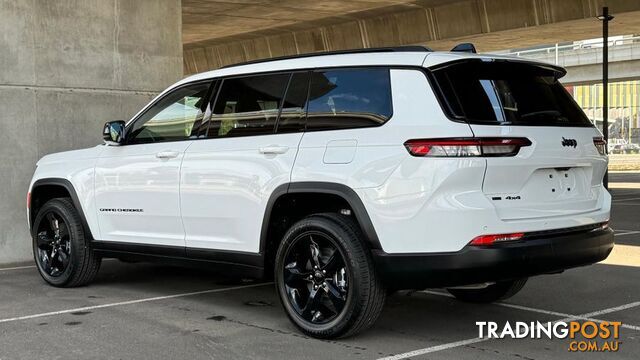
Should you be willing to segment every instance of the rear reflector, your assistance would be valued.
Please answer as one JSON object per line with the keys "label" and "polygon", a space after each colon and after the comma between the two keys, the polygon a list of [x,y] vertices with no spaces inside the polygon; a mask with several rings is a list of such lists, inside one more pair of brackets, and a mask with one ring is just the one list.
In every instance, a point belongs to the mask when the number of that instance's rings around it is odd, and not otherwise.
{"label": "rear reflector", "polygon": [[511,233],[509,234],[501,234],[485,235],[479,236],[473,239],[468,245],[491,245],[498,242],[516,241],[521,239],[525,234],[523,233]]}
{"label": "rear reflector", "polygon": [[531,146],[531,141],[525,138],[445,138],[441,139],[415,139],[406,141],[404,145],[411,155],[419,157],[486,157],[515,156],[523,146]]}
{"label": "rear reflector", "polygon": [[598,151],[599,154],[602,155],[606,155],[606,151],[607,147],[606,146],[606,142],[603,137],[594,137],[593,140],[593,142]]}

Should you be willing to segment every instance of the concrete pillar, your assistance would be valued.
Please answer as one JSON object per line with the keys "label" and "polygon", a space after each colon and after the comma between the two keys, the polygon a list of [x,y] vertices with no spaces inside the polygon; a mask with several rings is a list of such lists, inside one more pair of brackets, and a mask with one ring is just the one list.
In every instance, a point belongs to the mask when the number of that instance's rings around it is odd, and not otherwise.
{"label": "concrete pillar", "polygon": [[60,1],[38,0],[0,0],[0,122],[0,265],[30,261],[32,257],[31,242],[26,222],[25,203],[28,185],[38,159],[47,153],[92,146],[101,143],[101,126],[107,120],[128,119],[156,94],[182,76],[181,0],[70,0]]}

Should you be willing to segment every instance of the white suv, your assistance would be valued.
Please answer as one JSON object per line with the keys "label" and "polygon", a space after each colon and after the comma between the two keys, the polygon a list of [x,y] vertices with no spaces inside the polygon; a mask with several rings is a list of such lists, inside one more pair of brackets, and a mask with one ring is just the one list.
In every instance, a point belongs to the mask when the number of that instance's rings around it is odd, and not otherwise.
{"label": "white suv", "polygon": [[608,227],[611,199],[602,182],[607,166],[606,146],[600,134],[560,84],[563,68],[511,58],[455,52],[439,53],[415,46],[301,56],[242,64],[188,77],[167,89],[128,122],[108,122],[104,129],[105,145],[46,156],[39,161],[30,188],[27,207],[36,263],[43,278],[54,286],[71,287],[89,283],[97,273],[102,256],[127,260],[150,259],[220,266],[240,276],[273,277],[287,315],[307,335],[324,338],[352,335],[372,325],[381,311],[388,290],[444,286],[460,300],[486,303],[514,295],[530,276],[560,271],[605,260],[613,246],[613,233]]}

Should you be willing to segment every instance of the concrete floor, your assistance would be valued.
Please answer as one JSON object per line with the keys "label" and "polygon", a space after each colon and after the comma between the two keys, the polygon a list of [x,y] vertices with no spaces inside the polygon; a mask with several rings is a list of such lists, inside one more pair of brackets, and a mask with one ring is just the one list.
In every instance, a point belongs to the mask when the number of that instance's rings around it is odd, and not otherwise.
{"label": "concrete floor", "polygon": [[390,297],[381,317],[373,329],[353,338],[331,341],[320,341],[302,336],[288,320],[280,306],[272,284],[233,283],[215,274],[148,264],[127,264],[114,260],[105,261],[96,282],[88,287],[73,289],[58,289],[45,285],[33,266],[0,270],[0,359],[80,358],[87,359],[140,359],[147,358],[234,359],[273,358],[318,359],[375,359],[399,354],[399,358],[447,359],[554,359],[585,356],[567,352],[568,340],[496,339],[479,341],[475,321],[538,321],[545,322],[596,312],[600,314],[588,316],[603,320],[622,321],[626,327],[621,330],[619,351],[615,353],[593,353],[589,357],[607,359],[636,359],[640,350],[640,174],[611,174],[611,181],[637,185],[618,187],[613,182],[614,205],[611,225],[616,231],[616,249],[605,263],[567,271],[562,274],[533,277],[521,292],[503,304],[471,305],[458,302],[439,291],[400,293]]}

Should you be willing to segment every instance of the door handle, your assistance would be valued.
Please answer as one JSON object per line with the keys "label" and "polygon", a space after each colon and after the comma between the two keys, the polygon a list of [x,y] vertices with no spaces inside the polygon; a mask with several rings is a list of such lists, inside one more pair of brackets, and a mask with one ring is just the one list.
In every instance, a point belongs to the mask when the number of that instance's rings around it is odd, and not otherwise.
{"label": "door handle", "polygon": [[259,152],[262,154],[282,154],[286,153],[289,149],[289,147],[287,146],[269,145],[271,146],[267,146],[259,148]]}
{"label": "door handle", "polygon": [[167,159],[176,158],[180,153],[177,151],[161,151],[156,154],[156,157],[160,159]]}

